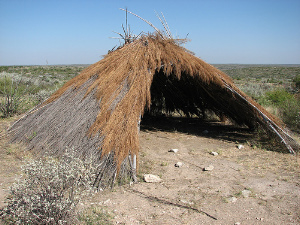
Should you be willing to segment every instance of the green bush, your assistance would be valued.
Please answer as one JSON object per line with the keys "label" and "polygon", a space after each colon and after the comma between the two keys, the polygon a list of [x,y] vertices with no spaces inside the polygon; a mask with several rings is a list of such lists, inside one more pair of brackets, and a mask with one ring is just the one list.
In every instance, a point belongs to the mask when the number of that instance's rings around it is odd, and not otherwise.
{"label": "green bush", "polygon": [[285,101],[289,101],[293,99],[294,98],[293,95],[288,92],[284,89],[276,89],[278,90],[270,91],[265,93],[265,98],[272,104],[280,107]]}
{"label": "green bush", "polygon": [[297,91],[298,90],[300,89],[300,75],[298,75],[294,77],[293,82],[294,85]]}
{"label": "green bush", "polygon": [[290,127],[291,128],[298,132],[300,132],[300,102],[298,99],[294,98],[292,98],[282,103],[279,109],[280,111],[280,115],[284,123]]}
{"label": "green bush", "polygon": [[86,66],[75,66],[70,67],[66,66],[0,66],[0,117],[9,117],[18,114],[23,113],[46,99],[67,81],[81,72]]}
{"label": "green bush", "polygon": [[72,224],[75,217],[75,209],[77,204],[81,198],[92,192],[92,183],[94,179],[92,167],[76,157],[72,154],[65,153],[60,160],[50,157],[37,160],[30,160],[23,168],[23,175],[20,180],[11,187],[10,194],[7,207],[0,211],[0,216],[7,224]]}
{"label": "green bush", "polygon": [[20,85],[19,84],[18,82],[14,82],[11,78],[5,77],[1,79],[0,80],[0,110],[4,118],[11,116],[17,113],[19,110],[21,102],[21,98],[24,91],[24,86]]}
{"label": "green bush", "polygon": [[276,107],[279,111],[279,115],[278,115],[286,125],[298,132],[300,132],[300,100],[298,99],[292,94],[283,89],[277,89],[277,90],[266,92],[264,96],[259,99],[259,103],[265,106],[271,106]]}
{"label": "green bush", "polygon": [[[47,98],[53,91],[47,91],[47,87],[44,85],[35,85],[30,82],[26,82],[21,80],[13,79],[9,77],[2,77],[0,80],[0,116],[4,118],[10,117],[16,114],[22,113],[28,110]],[[44,96],[45,94],[46,92],[46,96]]]}

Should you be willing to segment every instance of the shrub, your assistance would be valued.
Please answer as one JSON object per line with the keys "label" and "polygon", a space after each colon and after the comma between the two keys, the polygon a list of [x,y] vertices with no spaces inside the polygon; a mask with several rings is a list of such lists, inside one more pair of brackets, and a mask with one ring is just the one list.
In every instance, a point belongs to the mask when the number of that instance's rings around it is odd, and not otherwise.
{"label": "shrub", "polygon": [[21,89],[18,85],[18,83],[16,83],[10,78],[5,77],[1,79],[0,80],[0,110],[2,113],[2,117],[8,117],[16,113],[18,110],[20,106],[21,93]]}
{"label": "shrub", "polygon": [[66,153],[59,160],[52,157],[48,157],[37,160],[29,160],[27,164],[22,168],[23,173],[23,177],[11,187],[10,194],[7,207],[0,211],[0,215],[7,223],[14,224],[70,224],[74,218],[76,206],[82,197],[90,193],[92,189],[93,173],[90,165],[77,158],[72,154]]}
{"label": "shrub", "polygon": [[0,78],[0,111],[2,114],[1,116],[5,118],[9,117],[22,112],[26,111],[38,103],[32,96],[31,93],[33,93],[36,88],[36,86],[27,84],[23,82],[22,81],[22,80],[13,79],[9,77],[2,77],[4,78]]}
{"label": "shrub", "polygon": [[283,121],[291,128],[298,132],[300,132],[300,101],[295,98],[292,98],[282,103],[279,110],[280,110],[280,114]]}
{"label": "shrub", "polygon": [[247,83],[243,85],[239,85],[239,88],[248,95],[255,99],[258,99],[265,95],[265,93],[273,90],[274,89],[272,85],[265,83],[259,83],[251,82],[247,82]]}
{"label": "shrub", "polygon": [[270,103],[275,105],[276,106],[281,106],[285,101],[289,101],[289,100],[293,99],[293,95],[288,92],[284,89],[277,89],[277,90],[266,92],[265,95],[266,99],[270,101]]}
{"label": "shrub", "polygon": [[293,82],[294,85],[296,90],[299,90],[300,88],[300,75],[298,75],[294,77]]}
{"label": "shrub", "polygon": [[270,105],[275,107],[278,108],[279,112],[279,116],[283,121],[283,122],[291,128],[298,132],[300,131],[300,100],[295,97],[295,96],[283,89],[277,89],[277,90],[266,92],[265,96],[261,97],[259,101],[260,104],[270,106]]}

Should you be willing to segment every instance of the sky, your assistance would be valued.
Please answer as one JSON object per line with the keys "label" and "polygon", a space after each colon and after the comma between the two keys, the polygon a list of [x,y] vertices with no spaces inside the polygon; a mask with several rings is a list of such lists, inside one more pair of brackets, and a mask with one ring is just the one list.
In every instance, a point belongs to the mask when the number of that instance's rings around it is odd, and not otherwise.
{"label": "sky", "polygon": [[[123,33],[121,24],[125,25],[125,12],[119,8],[126,8],[152,23],[159,29],[164,29],[156,15],[162,12],[171,30],[173,37],[191,39],[183,46],[192,51],[198,57],[211,64],[300,64],[300,0],[153,0],[149,1],[137,0],[0,0],[0,65],[46,65],[79,64],[92,64],[102,59],[105,54],[115,46],[119,46],[120,40],[111,37],[119,37],[115,32]],[[133,34],[153,32],[153,28],[138,18],[129,14],[128,23]]]}

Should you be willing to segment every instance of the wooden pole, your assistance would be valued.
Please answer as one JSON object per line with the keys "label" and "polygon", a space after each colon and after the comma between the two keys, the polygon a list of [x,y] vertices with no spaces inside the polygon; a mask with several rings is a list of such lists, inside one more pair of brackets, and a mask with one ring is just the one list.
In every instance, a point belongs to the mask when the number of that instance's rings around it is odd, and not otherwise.
{"label": "wooden pole", "polygon": [[[135,155],[129,155],[129,160],[131,167],[132,178],[135,183],[137,182],[137,174],[136,176],[137,170],[137,156]],[[141,115],[140,116],[138,123],[137,130],[138,128],[138,134],[140,131]],[[132,162],[131,160],[132,158]]]}

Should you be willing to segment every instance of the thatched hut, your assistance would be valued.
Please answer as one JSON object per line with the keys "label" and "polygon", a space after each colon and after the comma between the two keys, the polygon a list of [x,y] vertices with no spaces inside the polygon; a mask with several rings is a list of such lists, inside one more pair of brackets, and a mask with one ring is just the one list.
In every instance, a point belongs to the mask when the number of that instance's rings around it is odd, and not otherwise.
{"label": "thatched hut", "polygon": [[113,183],[117,174],[122,175],[123,171],[131,172],[130,168],[135,167],[132,162],[139,151],[139,134],[138,125],[145,112],[150,110],[156,112],[180,112],[180,114],[202,116],[207,109],[218,115],[223,115],[238,124],[254,128],[259,125],[270,132],[276,134],[289,150],[293,151],[291,145],[287,143],[281,121],[277,119],[235,86],[231,78],[219,70],[200,59],[178,44],[176,40],[157,34],[144,35],[108,54],[100,61],[88,67],[77,76],[69,81],[41,105],[34,109],[13,125],[10,131],[13,141],[21,141],[26,143],[29,148],[41,153],[61,154],[66,148],[72,149],[78,153],[80,157],[92,159],[94,164],[98,166],[98,175],[95,182],[96,185],[105,185]]}

